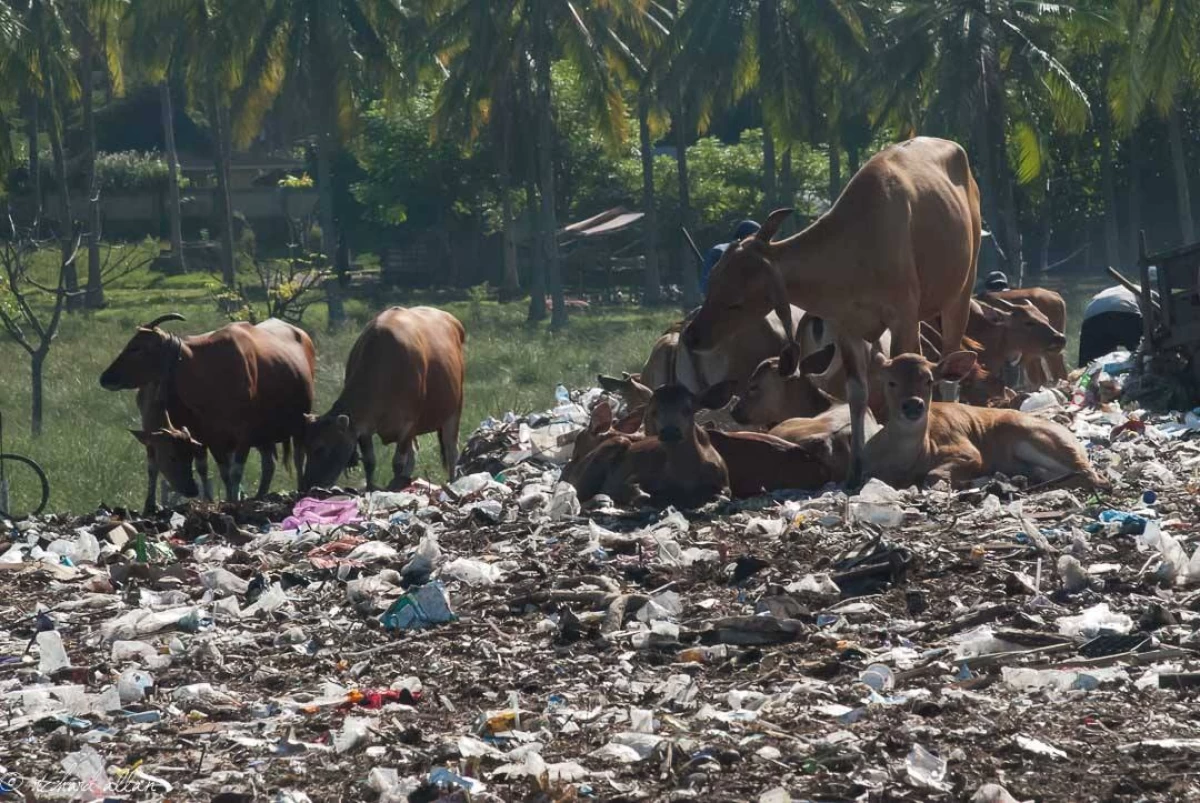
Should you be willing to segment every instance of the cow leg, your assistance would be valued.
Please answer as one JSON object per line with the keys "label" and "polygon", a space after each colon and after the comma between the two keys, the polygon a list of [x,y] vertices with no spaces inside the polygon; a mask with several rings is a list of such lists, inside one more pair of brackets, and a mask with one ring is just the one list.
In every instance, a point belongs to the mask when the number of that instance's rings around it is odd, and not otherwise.
{"label": "cow leg", "polygon": [[148,487],[143,509],[143,514],[148,515],[153,514],[156,508],[158,471],[155,461],[148,456],[147,461],[147,465]]}
{"label": "cow leg", "polygon": [[196,457],[196,469],[201,481],[201,485],[202,497],[204,501],[209,502],[213,501],[213,491],[209,473],[208,460],[208,453],[206,449]]}
{"label": "cow leg", "polygon": [[374,475],[376,464],[373,435],[372,434],[361,435],[358,442],[368,491],[372,491],[376,490],[374,483]]}
{"label": "cow leg", "polygon": [[275,470],[275,463],[274,444],[269,447],[261,448],[259,450],[261,457],[262,468],[260,482],[255,499],[262,499],[270,490]]}
{"label": "cow leg", "polygon": [[1047,373],[1054,382],[1065,381],[1068,377],[1068,373],[1063,352],[1050,355],[1046,358],[1047,368]]}
{"label": "cow leg", "polygon": [[[970,313],[970,286],[968,286],[967,294],[951,303],[941,310],[942,332],[943,339],[942,352],[943,357],[962,349],[962,342],[965,335]],[[957,401],[958,393],[958,383],[941,383],[938,389],[940,398],[947,401]],[[893,353],[905,353],[900,350]]]}
{"label": "cow leg", "polygon": [[234,453],[231,463],[230,474],[233,489],[233,493],[230,497],[230,501],[241,501],[242,497],[242,484],[244,473],[246,463],[248,459],[250,448],[241,449]]}
{"label": "cow leg", "polygon": [[233,480],[234,471],[233,466],[235,459],[232,454],[226,454],[219,457],[215,455],[218,467],[218,471],[225,489],[225,493],[227,501],[236,501],[236,492]]}
{"label": "cow leg", "polygon": [[410,436],[399,441],[393,458],[393,478],[389,490],[398,491],[408,486],[415,470],[415,461],[414,438]]}
{"label": "cow leg", "polygon": [[456,415],[443,424],[438,434],[443,464],[447,474],[449,483],[456,480],[456,467],[458,455],[457,441],[459,432],[460,416]]}
{"label": "cow leg", "polygon": [[297,486],[297,491],[301,493],[305,490],[302,486],[304,466],[304,455],[302,435],[296,435],[293,439],[293,461]]}
{"label": "cow leg", "polygon": [[868,362],[868,344],[860,338],[849,336],[839,337],[838,349],[843,356],[843,363],[846,373],[846,384],[851,422],[851,456],[846,481],[847,489],[854,490],[861,486],[863,478],[863,455],[865,444],[865,417],[868,406],[867,366]]}

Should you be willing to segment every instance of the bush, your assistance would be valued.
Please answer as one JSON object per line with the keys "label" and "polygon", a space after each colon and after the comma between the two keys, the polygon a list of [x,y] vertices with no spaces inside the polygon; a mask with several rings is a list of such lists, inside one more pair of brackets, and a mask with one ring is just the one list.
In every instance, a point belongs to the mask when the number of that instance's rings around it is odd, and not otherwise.
{"label": "bush", "polygon": [[[101,152],[97,154],[96,170],[100,191],[110,193],[130,193],[165,190],[169,182],[168,163],[162,154],[154,152],[124,151],[115,153]],[[69,160],[68,185],[72,192],[86,191],[84,170],[82,160]],[[48,151],[40,154],[40,170],[44,187],[51,188],[56,185],[52,155]],[[10,186],[16,191],[29,191],[31,187],[26,166],[20,166],[10,173]],[[180,173],[178,177],[181,190],[190,187],[190,181]]]}

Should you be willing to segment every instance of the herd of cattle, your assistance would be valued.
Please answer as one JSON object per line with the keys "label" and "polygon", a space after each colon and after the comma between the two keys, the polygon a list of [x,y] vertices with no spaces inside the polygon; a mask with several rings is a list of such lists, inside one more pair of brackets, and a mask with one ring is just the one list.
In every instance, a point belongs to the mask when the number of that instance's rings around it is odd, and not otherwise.
{"label": "herd of cattle", "polygon": [[[772,241],[790,210],[775,211],[757,233],[729,246],[712,272],[703,305],[657,340],[641,373],[601,379],[604,388],[625,398],[627,413],[617,421],[607,400],[596,405],[562,473],[584,502],[602,494],[620,502],[696,507],[725,492],[742,497],[779,489],[813,490],[843,477],[851,488],[872,476],[899,487],[946,480],[956,487],[992,472],[1100,489],[1109,487],[1072,434],[1061,425],[1012,409],[1020,398],[1004,379],[1014,371],[1033,387],[1065,378],[1065,306],[1059,294],[1038,288],[973,295],[981,239],[980,198],[964,150],[952,141],[918,138],[884,149],[861,168],[828,213],[794,237]],[[454,478],[465,375],[465,330],[457,318],[437,309],[392,307],[367,324],[348,357],[343,390],[326,414],[313,416],[315,354],[307,334],[283,322],[236,323],[207,334],[181,338],[160,328],[174,313],[141,326],[100,380],[106,390],[137,389],[148,468],[147,510],[154,508],[158,473],[184,496],[212,496],[205,455],[213,453],[229,499],[238,499],[247,453],[256,448],[264,460],[259,496],[270,488],[276,443],[294,460],[300,490],[331,486],[360,455],[369,488],[374,488],[374,436],[396,447],[391,485],[400,488],[413,476],[415,436],[438,432],[445,471]],[[696,423],[703,409],[731,418],[734,426],[717,429]]]}

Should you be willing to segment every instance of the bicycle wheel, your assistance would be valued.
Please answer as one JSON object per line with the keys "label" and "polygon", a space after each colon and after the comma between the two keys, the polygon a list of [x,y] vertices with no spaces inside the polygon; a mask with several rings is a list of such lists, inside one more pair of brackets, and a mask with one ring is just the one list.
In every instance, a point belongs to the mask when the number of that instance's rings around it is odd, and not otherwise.
{"label": "bicycle wheel", "polygon": [[12,519],[22,519],[29,516],[40,514],[45,508],[49,500],[50,489],[48,480],[42,468],[34,461],[24,456],[13,454],[0,454],[0,515]]}

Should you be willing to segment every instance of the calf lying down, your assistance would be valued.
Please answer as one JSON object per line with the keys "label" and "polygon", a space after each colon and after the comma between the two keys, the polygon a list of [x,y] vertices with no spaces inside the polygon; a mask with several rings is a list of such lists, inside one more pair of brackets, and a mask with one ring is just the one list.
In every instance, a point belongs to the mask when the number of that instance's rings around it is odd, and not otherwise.
{"label": "calf lying down", "polygon": [[1080,442],[1062,425],[1014,410],[973,407],[957,403],[930,402],[934,381],[951,381],[966,375],[975,364],[975,355],[961,350],[948,355],[935,365],[921,355],[905,354],[890,360],[878,355],[874,363],[884,384],[889,414],[884,428],[867,443],[865,458],[866,473],[896,487],[934,484],[942,479],[959,488],[980,477],[996,473],[1025,476],[1037,482],[1064,481],[1063,485],[1106,490],[1112,485],[1093,469]]}
{"label": "calf lying down", "polygon": [[[577,437],[573,457],[563,470],[562,479],[575,486],[582,502],[601,492],[623,505],[644,501],[698,507],[726,491],[741,499],[781,489],[816,489],[832,480],[827,463],[813,446],[799,446],[763,433],[705,430],[694,425],[695,410],[710,404],[725,406],[733,386],[724,384],[696,400],[682,386],[665,386],[654,392],[648,406],[615,422],[610,405],[603,401],[593,409],[589,426]],[[719,461],[724,471],[724,485],[714,490],[715,467]],[[644,419],[645,432],[635,431]]]}

